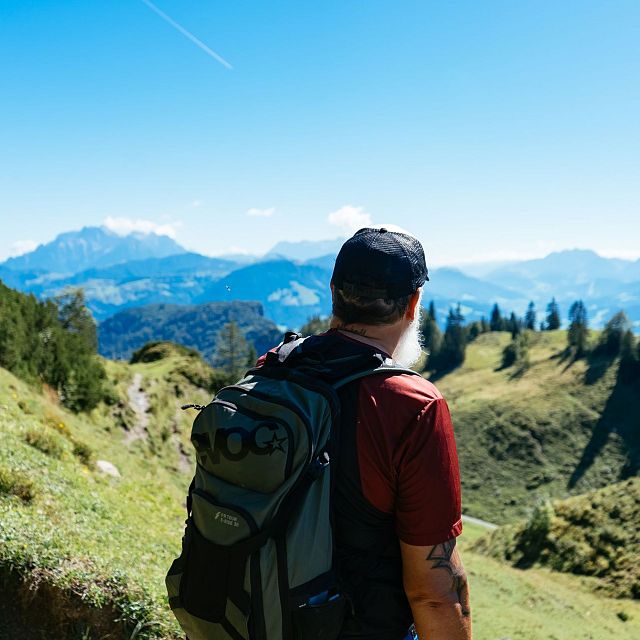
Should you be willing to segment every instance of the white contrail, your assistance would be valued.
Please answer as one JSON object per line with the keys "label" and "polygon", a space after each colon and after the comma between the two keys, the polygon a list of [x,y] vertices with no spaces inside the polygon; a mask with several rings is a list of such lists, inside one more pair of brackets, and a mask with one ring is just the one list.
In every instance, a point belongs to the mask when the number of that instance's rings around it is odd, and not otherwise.
{"label": "white contrail", "polygon": [[232,65],[221,56],[210,48],[200,40],[170,17],[161,10],[149,0],[140,0],[164,20],[195,44],[206,53],[228,69],[233,69]]}

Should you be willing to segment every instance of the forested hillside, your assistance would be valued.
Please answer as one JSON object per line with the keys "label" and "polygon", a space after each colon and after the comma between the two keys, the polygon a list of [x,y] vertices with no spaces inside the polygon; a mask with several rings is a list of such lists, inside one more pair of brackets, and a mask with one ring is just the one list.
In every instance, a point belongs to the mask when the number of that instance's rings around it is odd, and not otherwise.
{"label": "forested hillside", "polygon": [[264,317],[262,305],[258,302],[231,301],[227,302],[214,302],[195,305],[155,304],[121,311],[99,325],[99,350],[106,358],[129,359],[134,352],[150,341],[172,341],[198,350],[210,364],[217,364],[217,357],[220,346],[220,332],[225,325],[232,322],[236,324],[248,342],[252,344],[257,353],[262,354],[277,344],[282,339],[282,331],[270,320]]}
{"label": "forested hillside", "polygon": [[0,280],[0,366],[31,382],[44,383],[55,393],[66,406],[74,410],[86,410],[95,407],[107,392],[104,383],[104,368],[96,357],[97,340],[95,323],[84,305],[84,297],[79,290],[53,300],[39,301],[34,296],[21,293],[6,287]]}

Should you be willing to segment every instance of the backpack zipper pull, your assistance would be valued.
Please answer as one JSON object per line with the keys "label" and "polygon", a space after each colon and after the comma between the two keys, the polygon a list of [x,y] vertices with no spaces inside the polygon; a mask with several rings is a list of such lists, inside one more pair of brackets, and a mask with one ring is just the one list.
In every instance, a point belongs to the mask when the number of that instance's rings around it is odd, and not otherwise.
{"label": "backpack zipper pull", "polygon": [[191,408],[195,408],[199,411],[203,410],[205,407],[204,405],[194,404],[186,404],[181,406],[181,409],[184,410]]}

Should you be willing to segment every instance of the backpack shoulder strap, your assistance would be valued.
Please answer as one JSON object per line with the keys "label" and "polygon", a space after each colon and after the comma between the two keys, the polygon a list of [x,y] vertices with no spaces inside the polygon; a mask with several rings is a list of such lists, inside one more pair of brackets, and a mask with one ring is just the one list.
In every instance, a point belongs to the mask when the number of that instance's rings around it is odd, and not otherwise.
{"label": "backpack shoulder strap", "polygon": [[280,345],[274,350],[267,353],[266,358],[266,362],[269,364],[281,364],[297,349],[299,348],[306,339],[306,337],[302,337],[294,332],[286,332]]}
{"label": "backpack shoulder strap", "polygon": [[405,374],[416,375],[422,377],[421,374],[411,369],[398,366],[393,364],[391,360],[386,359],[383,364],[377,367],[354,373],[339,380],[332,385],[336,390],[347,384],[356,380],[374,375],[385,373],[396,374]]}
{"label": "backpack shoulder strap", "polygon": [[268,353],[265,364],[279,366],[285,365],[324,379],[335,390],[356,380],[366,377],[386,373],[392,375],[399,374],[422,375],[413,370],[396,365],[392,359],[379,353],[359,354],[352,354],[336,358],[326,359],[321,353],[309,352],[304,351],[303,344],[308,338],[292,332],[287,332],[278,348]]}

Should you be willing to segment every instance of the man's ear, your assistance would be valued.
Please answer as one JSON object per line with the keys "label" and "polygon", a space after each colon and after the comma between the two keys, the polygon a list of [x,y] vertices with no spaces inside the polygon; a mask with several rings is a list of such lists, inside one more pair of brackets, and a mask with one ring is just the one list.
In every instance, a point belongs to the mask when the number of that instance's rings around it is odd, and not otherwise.
{"label": "man's ear", "polygon": [[405,316],[410,323],[414,321],[419,310],[418,305],[420,304],[421,292],[420,287],[410,298],[409,302]]}

